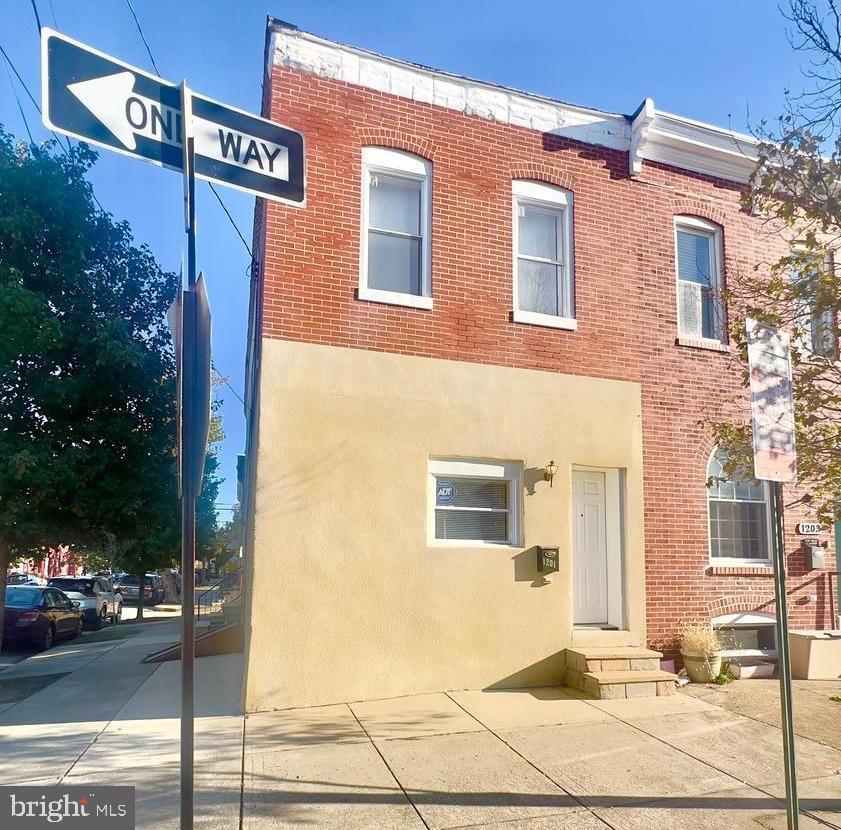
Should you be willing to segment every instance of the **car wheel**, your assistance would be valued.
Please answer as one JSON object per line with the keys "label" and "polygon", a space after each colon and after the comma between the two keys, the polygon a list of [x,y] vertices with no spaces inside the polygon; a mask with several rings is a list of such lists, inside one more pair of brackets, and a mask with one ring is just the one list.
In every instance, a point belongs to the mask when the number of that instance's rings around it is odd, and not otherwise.
{"label": "car wheel", "polygon": [[50,649],[54,643],[55,639],[55,633],[52,625],[49,625],[46,630],[39,644],[41,650],[45,651]]}
{"label": "car wheel", "polygon": [[122,604],[120,603],[116,605],[116,610],[112,617],[112,621],[115,626],[121,621],[122,609]]}
{"label": "car wheel", "polygon": [[81,637],[83,632],[83,620],[80,618],[77,622],[77,624],[74,630],[72,637],[74,639]]}
{"label": "car wheel", "polygon": [[107,610],[107,606],[103,605],[101,609],[100,613],[95,624],[95,627],[97,630],[103,627],[103,626],[107,621],[108,617]]}

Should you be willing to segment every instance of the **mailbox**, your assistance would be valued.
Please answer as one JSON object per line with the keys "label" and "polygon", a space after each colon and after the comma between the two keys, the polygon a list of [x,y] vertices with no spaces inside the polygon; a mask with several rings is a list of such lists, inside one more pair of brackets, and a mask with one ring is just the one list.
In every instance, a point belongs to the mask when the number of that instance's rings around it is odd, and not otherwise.
{"label": "mailbox", "polygon": [[822,569],[824,565],[824,558],[825,554],[824,549],[820,544],[810,544],[816,540],[809,540],[808,548],[810,553],[811,563],[811,569]]}
{"label": "mailbox", "polygon": [[537,571],[543,574],[558,572],[559,554],[559,547],[537,547]]}

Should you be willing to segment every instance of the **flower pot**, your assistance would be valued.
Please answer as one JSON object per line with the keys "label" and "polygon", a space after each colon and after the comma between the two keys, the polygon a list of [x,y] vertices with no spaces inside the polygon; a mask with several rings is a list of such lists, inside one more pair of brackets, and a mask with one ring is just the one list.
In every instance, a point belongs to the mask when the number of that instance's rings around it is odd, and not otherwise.
{"label": "flower pot", "polygon": [[691,681],[695,683],[711,683],[720,674],[722,666],[722,658],[719,653],[707,654],[689,654],[681,651],[687,673]]}

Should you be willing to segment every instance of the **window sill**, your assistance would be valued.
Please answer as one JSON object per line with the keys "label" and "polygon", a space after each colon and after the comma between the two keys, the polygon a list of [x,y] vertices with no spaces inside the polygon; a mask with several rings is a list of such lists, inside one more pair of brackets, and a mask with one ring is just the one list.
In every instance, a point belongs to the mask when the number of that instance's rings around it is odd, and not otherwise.
{"label": "window sill", "polygon": [[680,335],[676,340],[676,345],[686,347],[726,353],[730,351],[728,344],[713,339],[705,338],[697,338]]}
{"label": "window sill", "polygon": [[433,298],[428,296],[424,296],[366,288],[359,286],[357,294],[357,299],[365,301],[376,302],[391,305],[429,310],[433,309]]}
{"label": "window sill", "polygon": [[573,331],[577,330],[577,320],[574,318],[564,317],[520,310],[515,310],[511,313],[513,322]]}
{"label": "window sill", "polygon": [[748,565],[741,563],[735,563],[731,565],[711,565],[706,568],[706,574],[712,576],[773,576],[774,570],[770,563],[760,563],[753,565]]}

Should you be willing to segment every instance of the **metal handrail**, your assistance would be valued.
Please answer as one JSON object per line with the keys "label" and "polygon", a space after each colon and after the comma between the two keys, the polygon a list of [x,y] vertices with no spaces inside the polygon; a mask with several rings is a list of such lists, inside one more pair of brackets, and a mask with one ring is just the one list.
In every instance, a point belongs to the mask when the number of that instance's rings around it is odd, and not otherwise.
{"label": "metal handrail", "polygon": [[[231,594],[238,595],[242,594],[242,586],[243,568],[239,567],[236,571],[227,574],[200,594],[198,596],[196,600],[196,613],[197,619],[201,619],[202,607],[215,605],[217,602],[222,605],[231,598]],[[204,598],[212,593],[213,597],[210,602],[205,602]]]}

